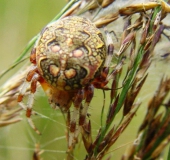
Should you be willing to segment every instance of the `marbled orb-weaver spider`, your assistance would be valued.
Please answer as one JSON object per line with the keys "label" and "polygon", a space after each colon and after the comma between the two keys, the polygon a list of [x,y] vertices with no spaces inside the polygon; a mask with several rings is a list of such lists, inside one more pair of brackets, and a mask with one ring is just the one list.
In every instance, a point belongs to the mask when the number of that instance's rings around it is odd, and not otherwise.
{"label": "marbled orb-weaver spider", "polygon": [[[19,105],[25,109],[29,124],[39,135],[40,133],[32,121],[31,116],[33,112],[32,109],[34,98],[34,94],[36,91],[38,81],[48,97],[50,103],[53,108],[58,107],[64,112],[68,111],[72,103],[74,107],[73,112],[71,116],[69,130],[70,130],[69,139],[69,146],[71,147],[78,135],[77,131],[84,125],[89,105],[93,95],[94,87],[104,89],[108,81],[108,72],[113,53],[113,43],[107,32],[106,36],[108,47],[107,49],[105,41],[100,30],[96,28],[94,24],[85,18],[75,16],[71,16],[57,21],[50,24],[44,28],[31,53],[30,60],[33,65],[32,69],[28,73],[25,81],[19,93],[18,100]],[[28,98],[27,106],[22,101],[27,89],[30,85],[30,93]],[[78,121],[79,126],[75,125]],[[82,103],[83,99],[85,103]]]}

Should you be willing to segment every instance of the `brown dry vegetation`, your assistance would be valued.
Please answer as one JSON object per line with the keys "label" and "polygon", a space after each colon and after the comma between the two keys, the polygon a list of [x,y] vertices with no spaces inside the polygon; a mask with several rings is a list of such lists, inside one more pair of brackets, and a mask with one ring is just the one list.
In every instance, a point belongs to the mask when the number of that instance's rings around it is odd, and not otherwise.
{"label": "brown dry vegetation", "polygon": [[[0,157],[7,160],[16,159],[32,159],[36,160],[45,159],[85,159],[87,160],[98,159],[147,160],[161,159],[163,157],[168,160],[168,146],[170,139],[170,97],[169,93],[170,87],[170,79],[168,71],[169,66],[170,42],[169,1],[151,1],[147,0],[143,1],[103,0],[85,0],[75,1],[71,0],[70,7],[54,18],[76,15],[88,17],[105,35],[104,28],[108,30],[114,42],[114,54],[110,68],[111,76],[108,80],[111,90],[106,91],[96,90],[89,111],[89,117],[87,117],[87,122],[83,127],[79,139],[71,151],[67,152],[67,142],[66,138],[67,132],[65,120],[59,110],[50,109],[47,99],[40,88],[37,95],[34,109],[38,115],[32,116],[36,125],[43,134],[40,136],[35,134],[27,123],[24,114],[25,112],[20,109],[17,104],[17,95],[26,74],[29,68],[29,60],[26,59],[28,65],[20,64],[23,67],[16,74],[17,67],[7,80],[7,84],[2,84],[0,96],[0,130],[1,134]],[[5,46],[9,48],[9,43],[15,45],[5,37],[15,36],[11,29],[11,33],[7,31],[3,32],[4,38]],[[29,55],[29,51],[22,52],[23,58],[14,62],[17,64]],[[26,46],[25,50],[29,50],[33,45],[37,37],[34,37],[31,42]],[[5,79],[2,72],[1,78],[3,82]],[[46,23],[40,24],[40,30]],[[38,17],[33,24],[39,22]],[[14,57],[17,55],[9,53]],[[3,64],[5,70],[7,65]],[[14,9],[11,6],[10,10]],[[8,65],[10,60],[8,59]]]}

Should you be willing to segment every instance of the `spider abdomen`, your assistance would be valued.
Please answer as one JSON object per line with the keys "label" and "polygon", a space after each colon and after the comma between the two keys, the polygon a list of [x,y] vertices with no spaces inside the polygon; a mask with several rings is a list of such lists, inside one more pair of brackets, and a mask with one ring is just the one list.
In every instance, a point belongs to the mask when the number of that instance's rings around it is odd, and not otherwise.
{"label": "spider abdomen", "polygon": [[102,66],[106,56],[106,46],[100,30],[95,27],[92,22],[91,22],[85,18],[74,16],[59,20],[48,25],[43,31],[35,46],[36,52],[36,61],[39,71],[41,75],[51,86],[61,90],[72,91],[79,89],[85,86],[91,82],[96,76],[98,72]]}

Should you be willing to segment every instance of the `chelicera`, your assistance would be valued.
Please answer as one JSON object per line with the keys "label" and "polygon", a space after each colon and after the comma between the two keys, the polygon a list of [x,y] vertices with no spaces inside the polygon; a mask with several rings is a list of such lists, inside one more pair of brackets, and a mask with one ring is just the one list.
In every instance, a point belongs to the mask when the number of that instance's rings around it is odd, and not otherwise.
{"label": "chelicera", "polygon": [[[39,135],[40,133],[34,124],[31,118],[34,99],[34,94],[36,91],[38,81],[48,97],[50,103],[53,108],[59,107],[63,112],[67,112],[73,103],[74,108],[70,118],[69,127],[70,132],[69,139],[69,146],[72,145],[77,137],[77,130],[84,125],[86,118],[89,105],[93,96],[94,87],[104,89],[108,83],[109,71],[109,67],[113,53],[113,45],[108,33],[106,36],[108,46],[107,47],[101,32],[92,22],[85,18],[74,16],[69,16],[71,17],[64,18],[50,24],[43,29],[30,55],[30,60],[33,65],[26,77],[26,79],[21,89],[18,97],[18,101],[21,107],[23,107],[26,111],[26,115],[31,126]],[[30,92],[26,106],[22,101],[28,87],[30,87]],[[76,125],[77,121],[79,125]]]}

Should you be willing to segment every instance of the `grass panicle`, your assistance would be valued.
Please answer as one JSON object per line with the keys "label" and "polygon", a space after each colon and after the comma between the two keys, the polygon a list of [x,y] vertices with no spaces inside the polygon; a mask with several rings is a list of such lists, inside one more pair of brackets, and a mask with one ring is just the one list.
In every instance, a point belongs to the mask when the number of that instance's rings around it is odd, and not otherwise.
{"label": "grass panicle", "polygon": [[[148,103],[146,104],[137,99],[142,95],[140,93],[148,79],[150,66],[153,64],[153,59],[155,50],[161,50],[158,45],[164,41],[169,41],[169,35],[166,33],[169,32],[170,24],[164,22],[170,11],[169,1],[165,1],[161,0],[152,2],[150,1],[143,3],[143,1],[132,3],[121,2],[114,0],[94,0],[90,1],[78,0],[70,0],[68,4],[52,21],[56,20],[60,18],[73,15],[84,16],[88,15],[89,19],[100,29],[107,28],[111,34],[116,26],[117,21],[122,20],[119,22],[120,28],[120,35],[117,31],[118,42],[115,41],[113,62],[116,65],[110,66],[110,77],[108,77],[109,84],[104,93],[104,97],[109,97],[109,105],[103,104],[103,110],[101,106],[101,125],[98,129],[97,135],[93,136],[93,126],[89,117],[87,118],[85,123],[81,129],[81,136],[86,153],[84,153],[84,159],[89,160],[114,159],[109,153],[112,147],[117,141],[128,127],[135,116],[141,116],[137,113],[139,109],[143,104],[147,111],[141,124],[138,124],[138,131],[136,134],[136,138],[132,144],[127,149],[125,153],[122,153],[122,160],[134,160],[136,159],[149,160],[159,159],[161,156],[163,151],[170,141],[170,99],[169,95],[170,87],[170,77],[164,75],[161,79],[159,85]],[[0,102],[0,127],[12,124],[22,120],[19,116],[21,109],[16,107],[17,103],[17,96],[19,89],[23,82],[23,80],[29,69],[29,66],[28,69],[18,73],[5,84],[1,87]],[[23,58],[28,56],[28,52],[35,42],[39,34],[28,43],[28,44],[21,55],[14,64],[20,62]],[[74,158],[74,152],[77,148],[75,147],[82,142],[78,140],[72,148],[66,155],[66,159],[70,160]],[[33,155],[33,159],[40,160],[41,154],[41,146],[37,145],[36,149]],[[65,118],[67,128],[69,128],[70,118],[69,112]],[[115,122],[115,117],[121,113],[121,118]],[[69,132],[67,129],[66,137],[68,137]],[[1,74],[1,78],[8,70]],[[113,12],[110,8],[114,8]],[[168,156],[170,158],[170,150]],[[106,92],[110,94],[105,94]]]}

